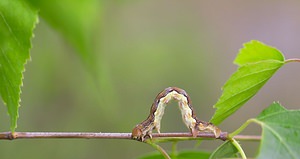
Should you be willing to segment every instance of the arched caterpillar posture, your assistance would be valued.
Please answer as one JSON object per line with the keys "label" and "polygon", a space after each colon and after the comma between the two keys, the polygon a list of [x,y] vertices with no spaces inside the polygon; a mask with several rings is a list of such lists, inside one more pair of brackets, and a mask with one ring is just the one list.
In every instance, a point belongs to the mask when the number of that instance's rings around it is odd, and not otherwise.
{"label": "arched caterpillar posture", "polygon": [[162,117],[164,113],[164,110],[169,101],[173,99],[178,101],[179,107],[180,108],[183,121],[189,129],[194,137],[198,136],[198,132],[213,132],[215,135],[215,139],[220,137],[221,130],[217,127],[211,123],[199,120],[196,116],[195,112],[191,104],[191,100],[188,94],[182,89],[175,87],[168,87],[157,95],[151,107],[149,117],[141,123],[137,125],[132,131],[132,138],[140,141],[144,141],[145,137],[149,137],[152,138],[152,130],[156,129],[159,134],[160,132],[160,124]]}

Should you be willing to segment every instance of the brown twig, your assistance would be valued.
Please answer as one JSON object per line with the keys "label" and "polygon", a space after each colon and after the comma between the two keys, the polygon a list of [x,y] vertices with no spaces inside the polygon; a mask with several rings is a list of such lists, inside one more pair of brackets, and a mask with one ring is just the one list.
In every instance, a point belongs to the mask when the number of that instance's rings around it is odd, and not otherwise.
{"label": "brown twig", "polygon": [[234,136],[235,139],[241,141],[260,141],[261,140],[261,136],[259,135],[238,135]]}
{"label": "brown twig", "polygon": [[[131,133],[101,133],[89,132],[13,132],[15,133],[7,132],[1,132],[0,135],[0,140],[4,140],[25,139],[29,139],[50,138],[76,138],[95,139],[97,138],[102,139],[131,139]],[[192,133],[177,132],[175,133],[153,133],[152,136],[154,138],[172,138],[181,137],[179,138],[186,137],[192,137]],[[260,136],[238,135],[234,137],[234,138],[238,140],[260,140]],[[199,133],[197,137],[200,137],[204,139],[211,139],[215,137],[213,133]],[[222,132],[219,139],[223,140],[227,140],[228,133],[226,132]]]}

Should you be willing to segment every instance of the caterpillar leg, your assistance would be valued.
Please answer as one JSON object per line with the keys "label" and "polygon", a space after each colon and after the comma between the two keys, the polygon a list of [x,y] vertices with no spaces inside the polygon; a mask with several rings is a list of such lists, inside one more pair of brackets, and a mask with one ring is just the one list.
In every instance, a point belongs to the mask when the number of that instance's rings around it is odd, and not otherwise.
{"label": "caterpillar leg", "polygon": [[221,133],[221,130],[217,127],[211,123],[206,123],[208,122],[199,121],[201,122],[197,123],[196,128],[198,131],[206,132],[210,132],[214,133],[215,137],[215,138],[219,138]]}
{"label": "caterpillar leg", "polygon": [[145,138],[149,138],[152,139],[152,135],[153,134],[149,133],[144,136],[142,141],[146,140],[145,139]]}
{"label": "caterpillar leg", "polygon": [[214,133],[215,137],[215,138],[219,138],[221,133],[221,130],[217,127],[215,126],[213,133]]}
{"label": "caterpillar leg", "polygon": [[157,124],[154,129],[156,129],[157,133],[161,133],[160,130],[160,124]]}
{"label": "caterpillar leg", "polygon": [[193,128],[191,129],[190,129],[193,137],[197,137],[199,131],[197,129]]}

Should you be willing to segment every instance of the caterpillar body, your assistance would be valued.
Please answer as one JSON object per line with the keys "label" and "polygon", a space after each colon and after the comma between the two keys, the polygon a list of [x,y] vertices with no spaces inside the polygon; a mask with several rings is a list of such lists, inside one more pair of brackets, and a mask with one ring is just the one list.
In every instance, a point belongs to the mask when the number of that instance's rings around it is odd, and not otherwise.
{"label": "caterpillar body", "polygon": [[144,141],[146,136],[152,138],[151,133],[152,135],[152,130],[156,129],[159,134],[160,132],[160,124],[164,113],[164,109],[171,99],[178,101],[179,108],[181,112],[182,120],[195,138],[198,134],[198,132],[213,132],[216,138],[219,138],[221,131],[220,129],[211,123],[203,121],[198,119],[192,106],[190,97],[184,90],[176,87],[168,87],[158,94],[155,99],[151,107],[149,115],[146,120],[135,126],[135,127],[132,131],[132,138],[136,140]]}

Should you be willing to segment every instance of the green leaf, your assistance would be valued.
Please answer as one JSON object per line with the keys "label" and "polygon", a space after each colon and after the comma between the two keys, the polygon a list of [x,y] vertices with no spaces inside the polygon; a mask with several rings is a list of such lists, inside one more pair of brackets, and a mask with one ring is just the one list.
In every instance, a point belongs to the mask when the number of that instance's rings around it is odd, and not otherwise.
{"label": "green leaf", "polygon": [[223,158],[227,158],[238,157],[238,151],[234,145],[229,141],[224,142],[221,146],[220,146],[211,154],[210,159]]}
{"label": "green leaf", "polygon": [[94,69],[96,62],[94,47],[95,45],[92,40],[95,33],[97,23],[101,16],[99,10],[101,11],[101,5],[99,0],[45,0],[26,0],[34,6],[40,9],[40,13],[41,17],[47,21],[51,26],[63,34],[66,39],[76,48],[77,52],[83,60],[89,67],[89,69]]}
{"label": "green leaf", "polygon": [[275,102],[267,108],[262,111],[257,117],[257,119],[260,119],[265,117],[269,115],[273,115],[278,113],[287,111],[285,108],[278,103]]}
{"label": "green leaf", "polygon": [[37,13],[36,9],[31,7],[21,0],[1,0],[0,3],[0,69],[0,91],[2,99],[7,107],[11,122],[10,126],[13,133],[17,125],[18,110],[20,99],[21,90],[23,75],[24,70],[25,70],[24,66],[29,58],[30,58],[29,51],[31,47],[31,39],[33,35],[33,30],[38,20]]}
{"label": "green leaf", "polygon": [[274,103],[267,108],[257,117],[255,122],[259,123],[262,127],[262,138],[260,146],[260,150],[257,158],[262,159],[266,158],[279,159],[286,158],[293,159],[299,158],[300,154],[299,148],[300,146],[300,128],[299,124],[300,114],[300,110],[287,110],[278,103]]}
{"label": "green leaf", "polygon": [[235,60],[234,63],[240,66],[243,65],[250,63],[253,63],[262,61],[267,60],[284,61],[284,57],[282,53],[274,47],[268,46],[258,41],[253,40],[249,42],[244,44],[244,48],[242,48],[239,52],[239,54]]}
{"label": "green leaf", "polygon": [[223,87],[223,93],[216,104],[213,106],[217,109],[211,120],[211,122],[217,125],[219,124],[229,116],[235,112],[245,103],[259,91],[260,89],[272,76],[284,63],[284,57],[278,50],[274,48],[257,41],[252,41],[243,45],[245,46],[241,50],[234,62],[240,66],[236,72],[230,77]]}
{"label": "green leaf", "polygon": [[177,155],[177,159],[208,159],[211,153],[207,152],[195,151],[184,151],[186,152],[181,152]]}
{"label": "green leaf", "polygon": [[103,0],[34,0],[26,0],[31,4],[37,8],[39,8],[39,12],[42,18],[55,29],[60,32],[67,41],[75,48],[75,52],[83,62],[87,70],[92,76],[95,83],[95,86],[100,93],[99,97],[102,105],[110,105],[110,107],[102,107],[102,109],[108,112],[115,112],[117,103],[114,90],[113,85],[109,76],[108,71],[101,57],[102,53],[96,50],[103,50],[100,48],[99,42],[101,42],[101,37],[97,36],[101,30],[101,25],[103,6]]}
{"label": "green leaf", "polygon": [[[209,152],[193,151],[182,151],[175,155],[171,155],[171,158],[174,159],[208,159],[210,155],[210,153]],[[164,157],[159,153],[151,153],[153,154],[149,154],[145,156],[138,158],[141,159],[164,159]]]}

